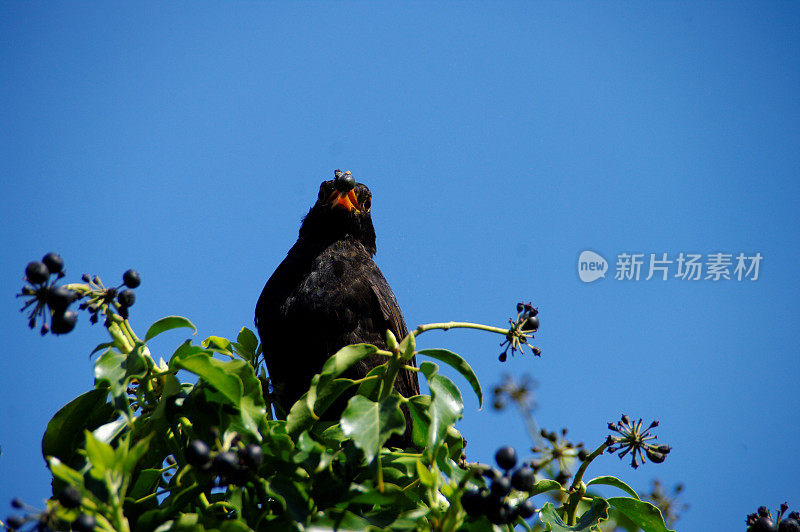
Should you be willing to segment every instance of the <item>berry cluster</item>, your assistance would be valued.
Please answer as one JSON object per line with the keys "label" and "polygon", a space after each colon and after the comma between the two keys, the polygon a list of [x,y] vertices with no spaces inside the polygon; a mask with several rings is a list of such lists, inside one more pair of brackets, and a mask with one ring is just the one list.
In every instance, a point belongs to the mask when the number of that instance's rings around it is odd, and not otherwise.
{"label": "berry cluster", "polygon": [[634,469],[646,461],[645,456],[653,463],[661,463],[666,459],[666,455],[671,451],[671,447],[667,445],[657,445],[646,442],[656,439],[656,436],[650,434],[650,430],[658,426],[658,421],[653,421],[646,429],[642,430],[642,419],[632,423],[628,415],[622,415],[620,422],[607,424],[609,429],[620,434],[620,436],[609,435],[606,442],[608,446],[608,452],[613,453],[620,451],[619,455],[620,459],[630,452],[632,457],[631,465]]}
{"label": "berry cluster", "polygon": [[240,486],[246,484],[252,474],[256,474],[263,459],[262,448],[255,444],[243,445],[236,436],[230,449],[212,453],[211,447],[200,439],[190,440],[185,450],[185,456],[187,463],[197,468],[202,472],[213,475],[214,484],[221,486],[232,484]]}
{"label": "berry cluster", "polygon": [[43,322],[40,331],[42,335],[51,332],[55,334],[64,334],[70,332],[75,326],[77,319],[77,312],[68,309],[71,303],[79,298],[78,294],[64,286],[55,286],[55,282],[64,277],[64,260],[57,254],[52,252],[45,255],[41,261],[30,262],[25,269],[25,279],[29,284],[23,287],[21,293],[16,296],[28,298],[21,310],[22,311],[34,306],[28,316],[28,324],[30,328],[34,329],[40,316]]}
{"label": "berry cluster", "polygon": [[747,532],[800,532],[800,513],[793,511],[784,519],[781,518],[789,509],[787,503],[783,503],[780,507],[777,517],[774,521],[770,510],[764,506],[759,507],[756,513],[750,514],[746,517]]}
{"label": "berry cluster", "polygon": [[[509,348],[513,357],[517,350],[524,353],[523,346],[528,344],[528,338],[534,338],[533,334],[538,330],[539,326],[538,309],[533,307],[531,303],[525,303],[521,302],[516,305],[517,311],[517,315],[516,320],[508,319],[511,326],[506,335],[506,339],[501,345],[504,349],[499,356],[500,362],[505,362],[507,358]],[[541,356],[541,349],[534,346],[530,346],[532,353],[536,356]]]}
{"label": "berry cluster", "polygon": [[55,285],[55,282],[65,276],[64,261],[58,254],[51,252],[44,256],[42,261],[33,261],[28,264],[25,271],[25,279],[28,283],[17,296],[28,298],[21,310],[34,306],[28,316],[28,323],[31,328],[35,328],[40,317],[43,322],[40,331],[42,335],[51,332],[55,334],[65,334],[74,329],[78,316],[76,311],[68,309],[71,303],[83,299],[78,309],[90,311],[90,323],[97,323],[99,314],[106,314],[105,326],[109,326],[111,322],[109,312],[118,314],[117,318],[128,319],[129,309],[135,302],[135,296],[132,290],[140,285],[140,275],[134,270],[127,270],[123,275],[123,283],[117,287],[106,288],[97,276],[83,275],[82,279],[86,284]]}
{"label": "berry cluster", "polygon": [[[88,273],[83,275],[82,279],[88,286],[90,291],[86,296],[86,300],[82,302],[79,308],[83,310],[88,310],[90,314],[90,320],[92,324],[97,323],[99,314],[105,309],[114,308],[124,320],[129,318],[129,309],[135,302],[135,295],[132,289],[138,287],[141,282],[139,274],[135,270],[129,269],[123,275],[123,283],[117,287],[106,288],[98,276],[91,277]],[[106,318],[106,326],[110,323]]]}
{"label": "berry cluster", "polygon": [[552,464],[558,465],[558,472],[553,479],[565,486],[571,477],[570,468],[572,461],[576,459],[582,462],[588,457],[588,453],[584,447],[583,443],[574,443],[566,439],[567,429],[563,427],[559,433],[553,432],[541,429],[540,434],[543,444],[532,447],[532,451],[539,457],[531,463],[533,469],[536,473]]}
{"label": "berry cluster", "polygon": [[[55,508],[51,507],[44,511],[39,510],[26,504],[18,498],[14,498],[10,505],[15,509],[27,510],[28,514],[21,516],[9,516],[5,523],[9,530],[15,531],[22,530],[26,525],[30,525],[29,531],[48,532],[53,530],[56,525],[52,524],[55,519],[52,514]],[[71,486],[67,486],[57,495],[57,500],[61,507],[69,510],[81,508],[82,496],[77,489]],[[75,532],[93,532],[96,527],[96,520],[91,514],[81,513],[71,522],[71,530]]]}
{"label": "berry cluster", "polygon": [[496,452],[495,459],[498,465],[504,472],[488,467],[483,471],[483,475],[490,481],[489,489],[471,490],[465,491],[461,498],[462,505],[467,514],[473,517],[485,516],[493,524],[504,524],[513,523],[519,517],[526,519],[532,517],[536,510],[529,498],[522,500],[517,496],[513,499],[521,502],[512,502],[509,496],[513,490],[524,493],[528,492],[532,489],[535,480],[533,470],[525,464],[512,472],[517,462],[516,452],[513,447],[507,446],[501,448]]}

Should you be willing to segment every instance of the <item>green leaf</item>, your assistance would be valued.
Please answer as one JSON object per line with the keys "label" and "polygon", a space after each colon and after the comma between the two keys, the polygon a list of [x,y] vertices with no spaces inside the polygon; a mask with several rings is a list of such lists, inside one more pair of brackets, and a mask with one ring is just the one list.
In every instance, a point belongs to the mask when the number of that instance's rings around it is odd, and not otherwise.
{"label": "green leaf", "polygon": [[[287,416],[286,425],[286,430],[293,438],[313,425],[316,419],[309,408],[308,403],[308,392],[305,393],[291,408]],[[331,381],[323,388],[316,390],[317,396],[314,408],[314,413],[319,417],[341,394],[354,385],[354,381],[350,379],[339,378]]]}
{"label": "green leaf", "polygon": [[591,507],[580,517],[574,526],[568,526],[557,513],[553,504],[549,502],[544,505],[540,512],[539,517],[542,522],[550,527],[545,529],[554,532],[589,532],[602,521],[608,518],[608,512],[609,504],[601,498],[595,498],[592,503]]}
{"label": "green leaf", "polygon": [[415,335],[412,333],[408,333],[404,339],[400,342],[399,349],[400,358],[405,361],[409,361],[414,355],[416,347],[415,339]]}
{"label": "green leaf", "polygon": [[214,350],[228,355],[232,354],[231,346],[231,342],[227,339],[222,337],[216,336],[210,336],[201,342],[201,344],[204,348]]}
{"label": "green leaf", "polygon": [[161,477],[162,471],[158,469],[149,468],[151,469],[145,469],[139,472],[133,485],[129,490],[127,496],[134,500],[139,499],[153,492],[157,485]]}
{"label": "green leaf", "polygon": [[543,493],[549,491],[558,491],[562,489],[562,485],[554,480],[548,479],[544,479],[535,483],[530,492],[532,496]]}
{"label": "green leaf", "polygon": [[112,346],[115,344],[112,342],[105,342],[107,343],[102,343],[97,345],[90,354],[89,356],[91,359],[91,356],[95,354],[97,352]]}
{"label": "green leaf", "polygon": [[114,349],[108,349],[96,360],[94,368],[94,376],[97,383],[107,382],[110,386],[111,392],[114,397],[126,396],[126,376],[125,363],[127,356]]}
{"label": "green leaf", "polygon": [[114,470],[116,465],[116,459],[114,449],[109,445],[99,440],[89,431],[85,431],[86,444],[85,445],[87,456],[92,465],[94,470],[98,473],[97,477],[102,478],[103,474],[108,470]]}
{"label": "green leaf", "polygon": [[443,362],[451,366],[465,378],[471,386],[479,400],[479,407],[482,407],[483,396],[481,387],[478,379],[470,365],[459,355],[451,351],[444,349],[425,349],[417,352],[417,354],[427,356]]}
{"label": "green leaf", "polygon": [[83,442],[83,434],[85,429],[92,430],[110,420],[114,414],[114,406],[106,402],[108,394],[108,389],[97,389],[86,392],[74,399],[58,411],[48,424],[42,440],[42,452],[44,457],[53,456],[58,458],[63,462],[70,462],[76,450]]}
{"label": "green leaf", "polygon": [[154,433],[147,434],[147,436],[140,440],[131,448],[126,452],[118,452],[118,458],[121,463],[123,473],[130,474],[135,470],[135,467],[139,460],[146,454],[149,449],[149,443]]}
{"label": "green leaf", "polygon": [[431,401],[431,397],[427,395],[418,395],[410,398],[407,405],[412,418],[412,440],[416,446],[422,448],[426,446],[428,439],[430,420],[429,412]]}
{"label": "green leaf", "polygon": [[64,464],[57,457],[51,457],[47,459],[49,467],[54,476],[69,485],[76,486],[83,486],[84,480],[82,475],[78,472]]}
{"label": "green leaf", "polygon": [[628,497],[612,497],[607,500],[615,509],[625,515],[645,532],[675,532],[668,529],[661,513],[659,509],[651,503]]}
{"label": "green leaf", "polygon": [[250,329],[243,327],[239,333],[237,339],[237,341],[234,346],[238,354],[248,361],[252,361],[255,358],[258,347],[258,340],[255,334]]}
{"label": "green leaf", "polygon": [[446,377],[437,374],[438,365],[424,361],[420,366],[421,371],[426,375],[432,399],[429,411],[430,421],[428,436],[428,448],[435,449],[442,443],[448,427],[452,425],[461,417],[463,410],[463,402],[460,392],[453,382]]}
{"label": "green leaf", "polygon": [[232,404],[238,407],[242,399],[243,385],[241,381],[238,377],[227,372],[225,366],[224,362],[214,359],[206,351],[174,359],[175,357],[169,363],[180,369],[184,369],[197,375],[217,390]]}
{"label": "green leaf", "polygon": [[160,319],[151,325],[145,336],[145,342],[168,330],[185,327],[193,329],[193,334],[197,334],[197,329],[187,318],[179,316],[169,316]]}
{"label": "green leaf", "polygon": [[587,482],[587,487],[591,485],[607,485],[619,488],[638,500],[640,499],[636,491],[624,482],[617,478],[612,476],[599,476]]}
{"label": "green leaf", "polygon": [[344,347],[338,351],[326,361],[319,375],[333,378],[337,377],[357,362],[368,356],[377,352],[379,348],[370,344],[352,344]]}
{"label": "green leaf", "polygon": [[367,462],[372,462],[392,433],[403,434],[405,427],[405,419],[399,405],[400,401],[397,397],[391,396],[380,402],[375,402],[357,394],[349,400],[347,407],[341,417],[341,426],[344,434],[353,439],[354,444],[364,451]]}
{"label": "green leaf", "polygon": [[429,487],[434,487],[436,483],[433,473],[418,459],[416,462],[416,467],[417,475],[422,485]]}

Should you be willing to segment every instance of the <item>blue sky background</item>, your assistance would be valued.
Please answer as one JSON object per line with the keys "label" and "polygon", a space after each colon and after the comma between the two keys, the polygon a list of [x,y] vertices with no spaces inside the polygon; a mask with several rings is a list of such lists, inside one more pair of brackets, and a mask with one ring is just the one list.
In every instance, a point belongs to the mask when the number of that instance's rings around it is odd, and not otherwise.
{"label": "blue sky background", "polygon": [[[692,505],[675,527],[680,531],[743,530],[744,516],[763,504],[775,509],[783,500],[800,511],[800,411],[796,325],[800,316],[798,212],[800,193],[800,7],[795,3],[186,3],[4,2],[0,3],[0,338],[0,508],[16,495],[36,504],[48,495],[49,477],[38,447],[45,425],[60,406],[92,386],[90,350],[106,337],[83,316],[75,332],[58,338],[27,330],[16,299],[26,263],[54,249],[64,256],[70,280],[91,271],[111,284],[132,266],[143,276],[131,322],[140,331],[165,314],[188,315],[200,329],[198,340],[212,334],[234,336],[241,326],[252,327],[253,307],[264,283],[291,245],[320,184],[336,168],[348,169],[372,189],[379,263],[396,294],[409,325],[453,319],[503,325],[518,300],[532,300],[541,310],[540,360],[527,355],[499,364],[499,338],[471,331],[432,332],[419,339],[421,347],[447,347],[467,357],[489,391],[505,371],[539,380],[537,420],[549,430],[569,426],[571,436],[594,449],[620,414],[659,420],[658,439],[675,447],[665,464],[632,469],[612,455],[597,459],[588,475],[614,474],[643,491],[654,477],[687,485],[682,499]],[[764,256],[758,281],[615,281],[611,276],[588,285],[577,278],[576,258],[586,248],[614,261],[618,253],[758,253]],[[523,425],[514,414],[479,410],[465,387],[466,409],[460,428],[469,442],[469,459],[488,461],[499,445],[529,446]],[[186,335],[177,331],[153,347],[167,356]]]}

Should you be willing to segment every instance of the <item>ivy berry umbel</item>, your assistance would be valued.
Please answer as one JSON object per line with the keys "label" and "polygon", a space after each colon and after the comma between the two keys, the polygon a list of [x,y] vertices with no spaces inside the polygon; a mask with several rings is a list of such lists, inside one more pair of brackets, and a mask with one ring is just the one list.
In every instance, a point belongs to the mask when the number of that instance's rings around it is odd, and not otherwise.
{"label": "ivy berry umbel", "polygon": [[495,460],[498,466],[504,472],[485,466],[482,473],[490,481],[488,490],[484,488],[477,490],[472,489],[464,492],[461,498],[462,507],[469,516],[476,518],[484,516],[493,524],[499,525],[514,523],[519,516],[525,519],[530,518],[536,510],[531,501],[525,494],[529,494],[534,482],[534,475],[532,470],[525,465],[512,472],[517,463],[517,455],[514,447],[507,446],[499,448],[495,455]]}
{"label": "ivy berry umbel", "polygon": [[99,316],[104,315],[106,327],[110,327],[112,323],[127,320],[129,316],[129,308],[135,303],[135,295],[132,289],[138,287],[141,283],[140,275],[134,270],[130,269],[123,274],[123,283],[116,287],[105,287],[98,276],[82,275],[83,284],[75,283],[57,286],[55,282],[65,276],[64,261],[57,253],[52,252],[45,255],[41,261],[34,261],[28,264],[25,270],[25,284],[17,297],[28,298],[20,311],[33,307],[28,316],[29,327],[35,328],[39,319],[43,322],[40,331],[42,335],[51,332],[55,334],[65,334],[73,330],[77,322],[78,315],[76,311],[68,309],[71,304],[80,300],[79,310],[87,310],[90,315],[89,321],[93,324],[98,322]]}
{"label": "ivy berry umbel", "polygon": [[[539,327],[538,309],[533,307],[531,303],[525,303],[521,302],[516,305],[517,313],[516,320],[509,319],[510,328],[506,334],[506,340],[500,344],[504,349],[498,357],[501,362],[506,362],[508,352],[509,348],[513,357],[517,350],[524,352],[523,346],[528,344],[528,338],[534,338],[533,333],[537,332]],[[532,353],[536,356],[541,356],[541,349],[534,346],[530,346]]]}
{"label": "ivy berry umbel", "polygon": [[789,513],[785,519],[781,519],[789,509],[788,505],[785,501],[780,507],[777,516],[774,520],[770,511],[766,506],[761,506],[754,514],[749,514],[746,519],[747,528],[747,532],[800,532],[800,515],[796,510]]}

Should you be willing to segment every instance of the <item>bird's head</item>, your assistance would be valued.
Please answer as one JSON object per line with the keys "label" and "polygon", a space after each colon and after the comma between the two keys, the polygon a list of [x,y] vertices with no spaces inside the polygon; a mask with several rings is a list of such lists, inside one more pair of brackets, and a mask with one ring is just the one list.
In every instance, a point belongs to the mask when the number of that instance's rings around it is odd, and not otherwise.
{"label": "bird's head", "polygon": [[300,231],[300,237],[309,237],[327,241],[352,236],[362,242],[371,253],[375,254],[375,234],[370,212],[372,195],[367,185],[356,182],[350,171],[343,172],[337,169],[334,173],[334,179],[321,182],[317,200],[303,221]]}

